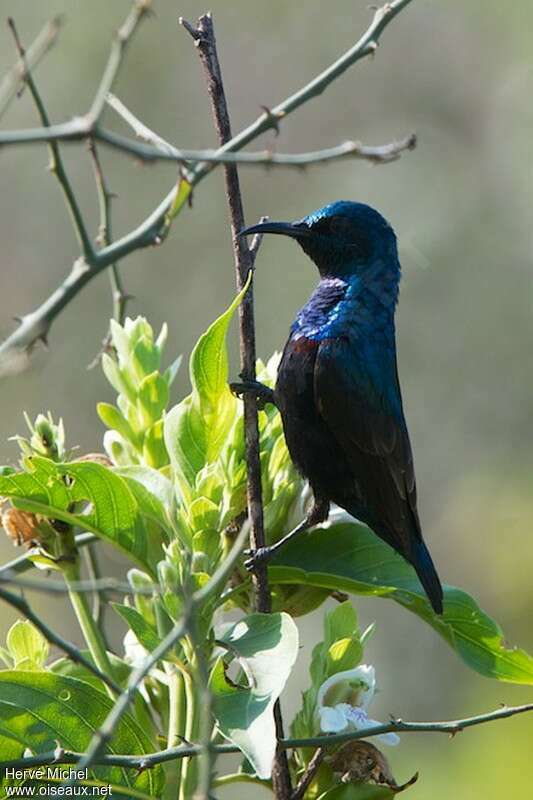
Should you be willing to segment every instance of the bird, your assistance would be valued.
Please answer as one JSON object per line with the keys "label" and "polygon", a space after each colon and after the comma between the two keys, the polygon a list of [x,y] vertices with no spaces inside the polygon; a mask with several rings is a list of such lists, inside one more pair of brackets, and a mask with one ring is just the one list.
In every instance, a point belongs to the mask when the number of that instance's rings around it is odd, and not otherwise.
{"label": "bird", "polygon": [[379,212],[362,202],[335,201],[294,222],[263,221],[241,231],[239,235],[276,234],[293,238],[318,268],[320,280],[310,298],[296,316],[281,357],[274,391],[255,381],[232,385],[237,393],[252,391],[262,402],[274,402],[281,415],[285,438],[292,461],[313,490],[313,505],[301,525],[273,545],[251,552],[250,569],[274,554],[293,537],[328,518],[331,502],[362,522],[413,566],[436,614],[443,612],[443,590],[421,530],[412,451],[403,408],[397,365],[395,319],[401,273],[395,231]]}

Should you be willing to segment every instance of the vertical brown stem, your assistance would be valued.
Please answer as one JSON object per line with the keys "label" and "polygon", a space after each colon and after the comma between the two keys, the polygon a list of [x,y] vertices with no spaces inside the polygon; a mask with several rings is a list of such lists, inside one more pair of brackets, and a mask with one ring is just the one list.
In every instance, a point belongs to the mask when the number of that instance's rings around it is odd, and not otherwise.
{"label": "vertical brown stem", "polygon": [[[216,47],[216,42],[211,14],[206,14],[199,18],[196,28],[180,20],[194,39],[206,76],[208,90],[219,146],[223,145],[231,139],[231,126]],[[244,394],[244,416],[245,446],[248,480],[247,484],[248,508],[251,526],[250,543],[252,548],[256,549],[265,545],[260,459],[258,418],[256,399],[249,393]],[[238,290],[242,289],[254,262],[254,254],[250,250],[245,237],[239,237],[239,231],[244,228],[244,215],[237,168],[235,164],[225,164],[224,169],[225,181],[235,262],[236,282]],[[254,380],[256,359],[253,287],[252,283],[239,308],[240,358],[241,376],[244,381]],[[289,800],[292,790],[286,752],[279,749],[275,761],[272,778],[276,800]],[[271,612],[271,601],[266,564],[261,564],[253,576],[257,611],[265,613]],[[280,707],[278,702],[274,710],[278,740],[284,736]]]}

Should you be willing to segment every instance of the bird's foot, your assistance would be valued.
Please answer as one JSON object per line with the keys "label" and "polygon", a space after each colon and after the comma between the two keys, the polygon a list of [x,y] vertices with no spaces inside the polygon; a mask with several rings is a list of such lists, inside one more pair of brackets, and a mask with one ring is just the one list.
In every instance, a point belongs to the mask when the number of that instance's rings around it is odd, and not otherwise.
{"label": "bird's foot", "polygon": [[266,563],[271,558],[275,551],[276,550],[271,547],[264,546],[253,550],[245,550],[244,553],[246,557],[244,564],[245,568],[250,572],[254,572],[259,567]]}
{"label": "bird's foot", "polygon": [[259,409],[263,410],[266,404],[269,403],[275,405],[274,392],[271,388],[258,381],[243,381],[241,382],[233,382],[229,384],[231,392],[238,397],[242,397],[243,395],[248,393],[254,395]]}

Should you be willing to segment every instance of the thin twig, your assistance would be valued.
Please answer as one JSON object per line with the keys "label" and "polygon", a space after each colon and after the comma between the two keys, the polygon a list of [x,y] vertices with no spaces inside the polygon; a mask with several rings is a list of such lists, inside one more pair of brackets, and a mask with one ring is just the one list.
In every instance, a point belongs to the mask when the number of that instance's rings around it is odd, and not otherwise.
{"label": "thin twig", "polygon": [[153,145],[152,150],[163,158],[167,156],[173,160],[184,161],[181,157],[175,158],[176,149],[168,142],[149,128],[136,117],[124,104],[120,99],[110,92],[107,97],[107,103],[133,130],[136,136],[149,144]]}
{"label": "thin twig", "polygon": [[[147,162],[167,161],[188,164],[200,163],[204,165],[236,164],[246,166],[295,168],[299,169],[336,160],[358,159],[377,164],[398,160],[403,152],[414,149],[416,145],[416,135],[412,133],[405,137],[382,145],[366,145],[358,141],[348,140],[334,146],[314,151],[294,153],[276,153],[270,150],[240,153],[240,152],[178,148],[160,137],[131,114],[118,99],[114,98],[113,108],[119,103],[130,118],[136,120],[135,127],[137,135],[146,142],[140,142],[99,125],[89,130],[77,123],[71,134],[59,136],[46,135],[45,129],[36,129],[40,133],[30,137],[27,131],[14,131],[0,132],[0,147],[15,144],[34,144],[38,142],[58,141],[72,143],[91,138],[139,160]],[[57,130],[55,125],[51,130]]]}
{"label": "thin twig", "polygon": [[83,115],[74,118],[67,122],[49,126],[45,124],[40,128],[29,129],[22,131],[5,131],[0,134],[0,145],[72,140],[88,138],[92,137],[96,130],[105,105],[108,94],[111,90],[119,70],[127,47],[140,22],[149,11],[151,6],[151,0],[135,0],[126,20],[117,32],[112,44],[106,66],[89,111]]}
{"label": "thin twig", "polygon": [[[247,469],[247,498],[250,523],[250,545],[254,550],[266,545],[264,526],[257,401],[250,393],[244,397],[244,415],[245,458]],[[205,74],[218,143],[223,147],[232,139],[230,120],[216,44],[216,40],[211,15],[205,14],[199,18],[194,39]],[[260,241],[256,241],[255,253],[250,252],[246,239],[238,234],[244,227],[244,214],[237,168],[235,164],[225,164],[224,169],[226,193],[228,204],[234,254],[237,290],[241,291],[252,268]],[[253,286],[253,280],[239,307],[239,329],[241,377],[243,381],[255,381],[256,355]],[[289,800],[292,790],[287,754],[278,748],[274,761],[272,777],[274,791],[277,800]],[[257,611],[267,613],[271,611],[271,600],[266,563],[261,563],[252,576]],[[283,739],[283,726],[279,701],[273,706],[277,740]],[[192,25],[185,28],[191,33]]]}
{"label": "thin twig", "polygon": [[58,136],[46,135],[45,129],[35,129],[40,133],[30,137],[27,131],[14,131],[0,132],[0,146],[34,144],[38,142],[59,141],[66,143],[74,143],[90,138],[144,162],[168,161],[191,165],[195,163],[217,165],[229,163],[246,166],[295,168],[299,169],[338,160],[358,159],[380,164],[398,160],[403,152],[414,149],[416,145],[416,135],[412,133],[405,137],[382,145],[366,145],[358,141],[348,140],[330,148],[298,153],[276,153],[269,150],[242,153],[207,149],[203,150],[178,148],[160,137],[131,114],[118,99],[114,98],[113,108],[118,101],[130,119],[136,119],[135,127],[137,135],[147,143],[140,142],[99,125],[89,131],[77,122],[71,134]]}
{"label": "thin twig", "polygon": [[[305,747],[321,747],[325,749],[361,739],[367,739],[386,733],[441,733],[452,737],[469,728],[533,711],[533,703],[511,707],[504,706],[494,711],[461,719],[446,721],[422,722],[407,722],[396,720],[366,729],[347,733],[298,739],[294,738],[285,739],[280,742],[280,747],[286,750]],[[118,755],[112,754],[100,755],[92,764],[102,766],[114,766],[135,770],[152,768],[159,764],[181,758],[198,756],[201,749],[199,744],[185,744],[176,747],[141,755]],[[24,758],[0,761],[0,769],[36,767],[56,763],[72,764],[79,763],[84,754],[65,750],[56,750]],[[211,751],[221,755],[241,752],[234,744],[211,744]]]}
{"label": "thin twig", "polygon": [[[96,144],[94,138],[90,138],[87,143],[92,162],[99,207],[99,228],[97,238],[97,245],[101,248],[108,246],[112,241],[111,207],[114,196],[108,186],[103,170]],[[115,260],[110,266],[110,280],[112,303],[112,318],[120,324],[124,322],[127,303],[131,296],[126,293],[118,264]],[[99,351],[89,364],[87,368],[91,369],[100,363],[102,354],[110,351],[112,346],[111,330],[109,326],[102,342]]]}
{"label": "thin twig", "polygon": [[134,0],[131,10],[122,26],[118,30],[112,44],[108,60],[99,86],[90,109],[86,117],[86,121],[90,129],[94,129],[97,125],[104,109],[107,97],[113,86],[123,61],[125,51],[139,24],[149,12],[152,4],[152,0]]}
{"label": "thin twig", "polygon": [[[372,23],[360,39],[338,59],[298,91],[271,109],[267,109],[250,125],[233,138],[220,152],[225,153],[238,150],[269,129],[277,129],[281,121],[289,114],[321,93],[335,80],[358,61],[375,53],[381,35],[387,26],[412,0],[395,0],[386,3],[375,11]],[[23,144],[34,142],[56,140],[72,140],[86,138],[97,133],[98,123],[95,113],[101,110],[111,86],[115,75],[111,66],[116,66],[119,52],[121,59],[123,47],[114,48],[91,110],[88,114],[48,128],[39,128],[14,131],[5,131],[0,133],[0,145]],[[133,8],[132,15],[137,16],[141,11],[141,17],[148,9],[149,3],[141,1]],[[121,30],[131,36],[136,25],[131,25],[131,17]],[[118,43],[125,33],[119,34]]]}
{"label": "thin twig", "polygon": [[144,161],[171,161],[183,164],[199,162],[207,162],[215,164],[234,164],[248,166],[302,168],[346,158],[367,160],[375,164],[391,162],[398,159],[404,151],[413,149],[416,145],[416,134],[411,134],[399,140],[382,145],[370,146],[354,141],[346,141],[336,146],[315,151],[292,154],[275,153],[269,150],[239,153],[227,152],[221,153],[215,150],[190,150],[176,147],[149,128],[128,109],[120,99],[110,93],[107,102],[132,129],[136,136],[147,144],[139,146],[136,142],[113,132],[101,129],[95,133],[101,141],[117,149],[130,154]]}
{"label": "thin twig", "polygon": [[292,794],[291,800],[303,800],[306,790],[310,785],[324,759],[326,752],[323,747],[319,747],[314,753]]}
{"label": "thin twig", "polygon": [[[67,207],[71,216],[78,241],[84,257],[90,262],[93,252],[93,248],[84,223],[82,214],[66,172],[60,153],[58,143],[52,140],[48,144],[50,158],[49,171],[56,176],[62,189]],[[17,51],[24,69],[24,77],[42,123],[46,128],[50,128],[50,120],[42,99],[34,81],[26,58],[26,54],[17,31],[14,20],[9,17],[8,24],[14,38]]]}
{"label": "thin twig", "polygon": [[[126,583],[110,577],[103,577],[96,579],[73,581],[70,588],[76,591],[89,594],[110,592],[122,595],[126,594],[150,596],[155,593],[159,593],[163,590],[155,582],[151,588],[139,587],[135,588]],[[0,575],[0,584],[10,584],[16,587],[47,594],[68,594],[70,590],[60,581],[35,578],[25,578],[14,572],[1,570]]]}
{"label": "thin twig", "polygon": [[[168,212],[176,199],[176,186],[174,185],[154,211],[135,229],[96,254],[90,270],[77,261],[60,287],[33,312],[22,317],[20,325],[0,346],[0,374],[15,371],[26,365],[26,357],[37,341],[46,336],[54,320],[93,277],[116,261],[139,249],[160,243]],[[270,111],[266,111],[216,152],[218,156],[240,150],[264,132],[277,127],[282,119],[323,91],[334,80],[359,60],[374,52],[379,39],[389,22],[409,4],[412,0],[392,0],[376,11],[372,23],[357,43],[336,61],[297,92],[287,98]],[[28,142],[97,137],[99,124],[85,115],[60,125],[23,131],[0,132],[0,144],[21,144]],[[217,164],[203,161],[188,172],[187,178],[194,188]],[[98,96],[104,103],[110,88],[108,70]],[[134,6],[139,20],[148,8],[146,2]],[[122,26],[131,35],[136,25]]]}
{"label": "thin twig", "polygon": [[[17,370],[26,365],[25,359],[19,359],[22,354],[30,352],[38,341],[46,342],[48,331],[54,319],[92,278],[127,254],[141,247],[153,244],[174,196],[173,190],[166,197],[160,207],[142,223],[134,233],[126,235],[118,244],[112,243],[96,254],[88,236],[83,235],[83,256],[77,260],[63,282],[37,310],[22,317],[18,328],[0,345],[0,355],[3,359],[0,369],[0,376]],[[71,122],[48,126],[46,121],[42,129],[33,129],[45,134],[32,140],[58,143],[63,137],[54,135],[57,129],[66,128],[77,132],[78,138],[91,138],[104,108],[107,96],[117,75],[127,46],[140,22],[149,10],[152,0],[135,0],[128,17],[117,33],[112,45],[108,61],[90,109],[84,116],[75,118]],[[81,218],[75,221],[78,236],[82,238],[83,222]]]}
{"label": "thin twig", "polygon": [[23,614],[41,633],[49,643],[63,651],[71,660],[87,669],[107,686],[119,695],[121,691],[121,687],[117,684],[107,675],[99,670],[92,662],[88,660],[82,655],[77,647],[65,640],[57,634],[42,621],[39,616],[35,614],[27,602],[22,598],[0,587],[0,598]]}
{"label": "thin twig", "polygon": [[4,77],[0,85],[0,117],[4,114],[13,98],[19,94],[25,83],[27,71],[35,68],[56,42],[63,20],[62,15],[57,15],[46,23],[26,52],[24,61],[19,59]]}
{"label": "thin twig", "polygon": [[[108,186],[102,167],[97,148],[94,139],[89,139],[89,151],[91,156],[98,198],[100,222],[97,240],[98,246],[102,248],[108,246],[112,241],[111,204],[114,197]],[[129,297],[124,288],[123,281],[118,266],[115,261],[110,267],[110,278],[112,294],[112,308],[113,318],[121,324],[124,320],[126,307]]]}

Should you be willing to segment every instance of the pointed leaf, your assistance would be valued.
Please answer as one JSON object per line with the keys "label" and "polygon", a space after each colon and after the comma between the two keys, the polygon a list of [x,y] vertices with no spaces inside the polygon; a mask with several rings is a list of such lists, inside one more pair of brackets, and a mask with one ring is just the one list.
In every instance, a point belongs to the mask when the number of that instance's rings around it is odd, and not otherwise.
{"label": "pointed leaf", "polygon": [[168,403],[169,397],[169,392],[168,385],[164,378],[158,372],[154,372],[144,378],[139,386],[139,400],[150,421],[156,421],[160,418]]}
{"label": "pointed leaf", "polygon": [[298,630],[288,614],[251,614],[231,627],[221,639],[228,644],[230,652],[238,654],[249,678],[250,686],[246,688],[236,686],[226,678],[224,664],[220,658],[211,676],[211,689],[213,693],[213,711],[222,734],[238,746],[251,763],[260,779],[270,777],[276,746],[276,737],[273,710],[274,703],[282,692],[298,653]]}
{"label": "pointed leaf", "polygon": [[228,368],[228,359],[225,341],[228,327],[234,313],[247,291],[251,282],[252,272],[250,271],[246,284],[236,297],[228,308],[208,329],[199,339],[192,353],[190,361],[190,378],[194,393],[199,397],[200,401],[215,406],[222,392],[227,388]]}
{"label": "pointed leaf", "polygon": [[135,609],[127,605],[116,603],[111,603],[114,609],[127,624],[133,632],[141,645],[149,652],[155,650],[160,643],[160,639],[155,629],[147,623],[143,616]]}
{"label": "pointed leaf", "polygon": [[132,429],[129,423],[118,409],[111,404],[102,402],[97,404],[97,413],[101,420],[108,428],[116,431],[125,439],[135,446],[138,444],[138,437]]}
{"label": "pointed leaf", "polygon": [[6,642],[9,653],[13,659],[15,668],[20,668],[21,663],[25,661],[26,667],[35,669],[43,667],[48,657],[49,649],[48,643],[34,625],[28,621],[17,620],[10,629],[7,635]]}
{"label": "pointed leaf", "polygon": [[533,657],[523,650],[506,648],[501,627],[486,614],[466,592],[452,586],[444,586],[444,613],[441,617],[434,613],[412,567],[365,526],[354,522],[340,522],[318,527],[309,533],[304,540],[297,540],[287,546],[275,561],[269,571],[272,583],[299,583],[350,592],[357,594],[389,597],[417,615],[433,627],[458,654],[467,665],[481,674],[498,680],[529,685],[533,684]]}
{"label": "pointed leaf", "polygon": [[226,336],[229,324],[235,311],[249,287],[253,273],[249,273],[248,281],[229,307],[208,329],[199,339],[190,357],[190,373],[192,393],[166,415],[164,426],[164,438],[172,465],[181,480],[185,480],[189,486],[193,486],[196,474],[207,464],[217,459],[231,430],[237,410],[237,401],[228,388],[228,361],[226,345]]}

